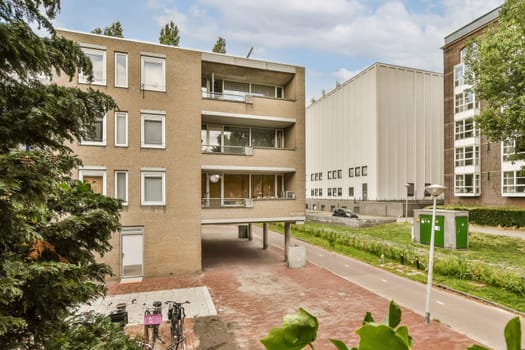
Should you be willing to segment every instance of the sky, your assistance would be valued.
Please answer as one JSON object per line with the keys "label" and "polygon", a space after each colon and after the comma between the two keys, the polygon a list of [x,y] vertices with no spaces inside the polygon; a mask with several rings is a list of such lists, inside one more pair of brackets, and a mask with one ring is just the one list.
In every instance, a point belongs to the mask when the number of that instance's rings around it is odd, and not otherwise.
{"label": "sky", "polygon": [[88,0],[62,0],[60,12],[54,21],[55,27],[87,32],[95,28],[108,26],[117,20],[122,23],[125,38],[158,43],[160,29],[171,20],[179,27],[180,47],[210,52],[219,35],[225,38],[227,54],[245,57],[253,46],[251,58],[302,66],[306,68],[306,102],[321,97],[323,90],[328,92],[375,62],[380,62],[439,72],[443,72],[442,51],[444,37],[502,4],[502,0],[266,0]]}

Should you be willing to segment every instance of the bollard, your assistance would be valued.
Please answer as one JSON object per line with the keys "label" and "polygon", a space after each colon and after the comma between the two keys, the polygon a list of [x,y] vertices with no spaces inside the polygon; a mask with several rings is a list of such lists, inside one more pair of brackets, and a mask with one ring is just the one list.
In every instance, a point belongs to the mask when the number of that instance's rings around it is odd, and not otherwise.
{"label": "bollard", "polygon": [[381,256],[381,260],[380,264],[383,265],[384,265],[384,255],[382,252]]}

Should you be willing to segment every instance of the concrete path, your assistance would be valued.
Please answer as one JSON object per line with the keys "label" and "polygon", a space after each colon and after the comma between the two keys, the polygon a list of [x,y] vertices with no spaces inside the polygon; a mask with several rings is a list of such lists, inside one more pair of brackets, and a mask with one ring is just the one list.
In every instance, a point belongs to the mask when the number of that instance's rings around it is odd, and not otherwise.
{"label": "concrete path", "polygon": [[[382,297],[395,300],[396,302],[420,315],[425,316],[425,307],[426,285],[408,280],[378,268],[365,264],[353,259],[319,248],[293,238],[291,244],[305,245],[307,253],[307,260],[340,276],[347,280],[373,292]],[[496,349],[506,349],[503,333],[506,322],[517,315],[496,307],[491,306],[454,294],[433,287],[431,299],[431,318],[448,325],[458,332],[462,333],[479,342]],[[269,237],[270,244],[282,248],[284,241],[282,235],[271,231]],[[262,237],[262,228],[254,227],[255,238]],[[522,328],[523,344],[525,344],[525,320],[521,318]]]}

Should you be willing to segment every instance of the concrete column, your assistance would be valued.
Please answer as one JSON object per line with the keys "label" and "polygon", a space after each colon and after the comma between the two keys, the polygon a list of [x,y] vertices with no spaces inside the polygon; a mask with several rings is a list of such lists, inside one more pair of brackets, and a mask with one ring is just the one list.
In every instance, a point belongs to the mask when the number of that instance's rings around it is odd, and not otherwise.
{"label": "concrete column", "polygon": [[248,224],[248,239],[250,242],[253,238],[252,231],[252,224],[250,224],[252,223]]}
{"label": "concrete column", "polygon": [[267,249],[268,247],[268,223],[263,223],[263,249]]}
{"label": "concrete column", "polygon": [[291,223],[289,222],[285,222],[285,228],[284,241],[285,239],[284,245],[285,257],[285,261],[288,261],[288,250],[290,243],[290,233]]}

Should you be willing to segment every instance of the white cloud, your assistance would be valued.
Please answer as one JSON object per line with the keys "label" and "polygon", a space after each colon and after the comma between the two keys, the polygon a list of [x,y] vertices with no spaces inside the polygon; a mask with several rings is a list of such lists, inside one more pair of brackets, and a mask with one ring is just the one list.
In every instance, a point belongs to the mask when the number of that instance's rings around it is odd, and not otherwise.
{"label": "white cloud", "polygon": [[348,80],[358,74],[363,69],[353,70],[349,70],[345,68],[339,68],[332,74],[336,77],[336,82],[341,83],[342,83]]}

